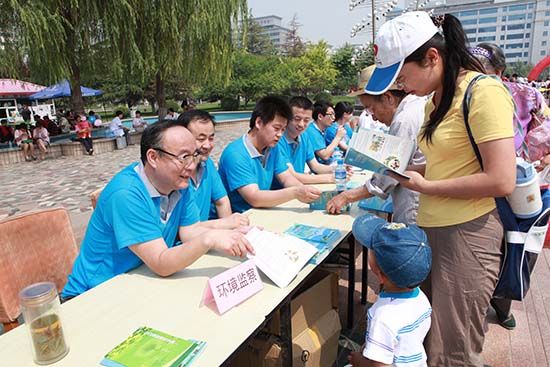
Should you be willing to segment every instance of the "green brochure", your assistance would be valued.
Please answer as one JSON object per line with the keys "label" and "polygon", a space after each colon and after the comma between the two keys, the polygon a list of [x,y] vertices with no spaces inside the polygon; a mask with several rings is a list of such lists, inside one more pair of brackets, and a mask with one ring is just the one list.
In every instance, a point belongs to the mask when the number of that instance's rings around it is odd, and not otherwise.
{"label": "green brochure", "polygon": [[187,340],[170,335],[148,327],[139,327],[133,334],[112,350],[105,356],[101,363],[103,366],[110,367],[182,367],[189,366],[197,357],[205,346],[204,342],[193,340]]}

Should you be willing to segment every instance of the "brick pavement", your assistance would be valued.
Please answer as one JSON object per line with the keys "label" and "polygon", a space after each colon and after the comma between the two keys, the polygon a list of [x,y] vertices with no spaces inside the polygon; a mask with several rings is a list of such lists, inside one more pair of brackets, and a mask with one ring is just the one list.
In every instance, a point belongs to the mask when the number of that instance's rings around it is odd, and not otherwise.
{"label": "brick pavement", "polygon": [[[26,162],[0,168],[0,185],[4,194],[0,196],[0,220],[9,216],[29,211],[57,206],[63,206],[69,211],[78,243],[81,239],[92,210],[88,195],[95,190],[104,186],[116,173],[129,164],[139,159],[139,145],[134,145],[122,150],[118,150],[94,156],[70,157],[64,157],[42,161]],[[230,142],[247,131],[247,122],[218,126],[216,145],[212,155],[216,163],[223,148]]]}

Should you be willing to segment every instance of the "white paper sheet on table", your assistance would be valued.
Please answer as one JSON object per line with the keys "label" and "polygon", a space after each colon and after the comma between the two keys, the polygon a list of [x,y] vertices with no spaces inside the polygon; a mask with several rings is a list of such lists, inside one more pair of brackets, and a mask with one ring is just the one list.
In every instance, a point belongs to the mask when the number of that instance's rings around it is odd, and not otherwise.
{"label": "white paper sheet on table", "polygon": [[254,248],[256,255],[247,254],[249,258],[253,258],[258,268],[275,283],[278,287],[283,288],[287,286],[307,263],[317,252],[316,248],[307,242],[293,236],[287,235],[283,235],[268,231],[252,228],[246,235],[248,240]]}

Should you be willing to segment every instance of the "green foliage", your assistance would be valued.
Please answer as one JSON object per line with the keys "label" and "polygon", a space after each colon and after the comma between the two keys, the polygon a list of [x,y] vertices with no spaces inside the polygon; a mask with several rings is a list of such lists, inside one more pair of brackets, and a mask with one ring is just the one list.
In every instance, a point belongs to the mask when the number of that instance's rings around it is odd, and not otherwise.
{"label": "green foliage", "polygon": [[338,72],[330,60],[328,53],[328,46],[326,42],[322,41],[317,44],[310,45],[307,49],[303,56],[298,58],[297,69],[295,72],[301,73],[304,78],[299,81],[303,82],[295,86],[291,85],[305,94],[310,93],[316,93],[325,90],[329,90],[333,88],[335,84]]}
{"label": "green foliage", "polygon": [[322,91],[317,93],[313,96],[313,100],[317,102],[318,101],[325,101],[331,103],[333,103],[333,99],[331,93],[324,91]]}
{"label": "green foliage", "polygon": [[175,111],[177,112],[180,111],[181,107],[180,103],[172,99],[166,101],[166,107],[167,109],[171,108]]}
{"label": "green foliage", "polygon": [[285,41],[282,45],[282,49],[284,54],[291,57],[298,57],[303,55],[305,51],[306,47],[301,38],[298,34],[298,31],[301,25],[298,21],[297,15],[295,13],[289,25],[290,30]]}
{"label": "green foliage", "polygon": [[246,24],[246,28],[241,27],[241,33],[239,37],[242,41],[244,50],[251,54],[258,55],[273,55],[277,53],[276,49],[266,31],[259,23],[254,20],[251,12],[249,12],[244,23]]}
{"label": "green foliage", "polygon": [[360,55],[354,63],[351,62],[354,54],[354,47],[348,43],[337,50],[332,56],[331,60],[338,72],[334,92],[338,94],[343,93],[347,93],[352,90],[357,86],[359,73],[363,68],[373,64],[374,62],[374,57],[371,47],[365,52]]}
{"label": "green foliage", "polygon": [[221,99],[221,109],[225,111],[235,111],[239,109],[239,100],[238,98],[230,97],[225,97]]}
{"label": "green foliage", "polygon": [[504,73],[507,74],[511,75],[515,73],[522,77],[526,77],[533,68],[533,65],[529,63],[523,62],[514,62],[512,63],[508,63]]}

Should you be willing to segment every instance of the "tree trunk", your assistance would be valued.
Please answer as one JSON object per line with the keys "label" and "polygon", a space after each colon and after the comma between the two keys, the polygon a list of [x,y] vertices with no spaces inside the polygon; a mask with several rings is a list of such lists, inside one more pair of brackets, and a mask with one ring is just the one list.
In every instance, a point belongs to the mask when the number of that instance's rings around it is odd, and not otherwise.
{"label": "tree trunk", "polygon": [[84,103],[81,91],[80,71],[78,67],[76,67],[76,72],[73,67],[73,72],[70,78],[71,96],[71,106],[73,110],[77,113],[85,113],[84,107]]}
{"label": "tree trunk", "polygon": [[160,74],[161,73],[157,73],[156,78],[156,99],[158,106],[158,116],[159,120],[163,120],[167,113],[166,101],[165,90],[165,86],[164,81]]}
{"label": "tree trunk", "polygon": [[66,7],[64,9],[63,16],[67,22],[64,24],[64,28],[67,35],[66,42],[67,46],[66,47],[69,52],[71,74],[69,80],[71,91],[70,101],[72,110],[77,113],[84,113],[84,103],[81,91],[81,76],[77,53],[77,42],[75,32],[70,28],[69,24],[76,24],[77,18],[74,8]]}

